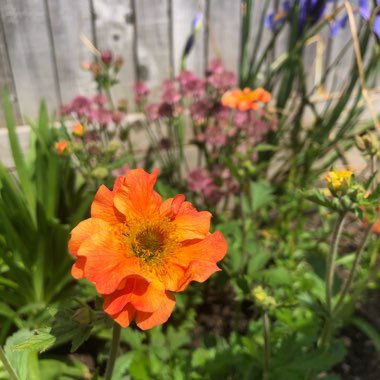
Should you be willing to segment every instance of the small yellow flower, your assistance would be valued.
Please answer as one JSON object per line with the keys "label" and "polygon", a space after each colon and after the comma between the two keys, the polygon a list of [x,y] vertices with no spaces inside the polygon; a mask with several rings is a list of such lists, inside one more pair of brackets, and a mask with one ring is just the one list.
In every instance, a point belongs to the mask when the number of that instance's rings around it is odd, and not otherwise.
{"label": "small yellow flower", "polygon": [[82,137],[84,135],[85,129],[83,125],[79,123],[75,124],[72,130],[73,135],[78,137]]}
{"label": "small yellow flower", "polygon": [[333,192],[336,192],[340,190],[345,191],[350,185],[351,181],[351,177],[353,173],[352,171],[348,170],[336,171],[334,168],[333,170],[328,172],[328,173],[324,178],[324,179],[328,184],[329,189]]}
{"label": "small yellow flower", "polygon": [[258,304],[265,308],[268,308],[272,306],[275,306],[276,302],[274,298],[272,296],[268,295],[266,291],[264,290],[262,286],[257,286],[252,290],[252,294],[254,299],[257,303]]}

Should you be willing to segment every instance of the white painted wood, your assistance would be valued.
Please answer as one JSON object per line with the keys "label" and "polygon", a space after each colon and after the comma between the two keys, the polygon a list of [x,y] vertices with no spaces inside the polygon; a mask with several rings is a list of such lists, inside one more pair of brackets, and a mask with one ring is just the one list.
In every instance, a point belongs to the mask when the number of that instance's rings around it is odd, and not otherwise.
{"label": "white painted wood", "polygon": [[63,103],[69,102],[74,96],[81,95],[89,95],[94,93],[96,87],[89,72],[83,70],[80,66],[81,62],[86,61],[92,61],[93,55],[80,39],[81,34],[85,35],[87,38],[92,39],[91,30],[91,15],[89,2],[84,0],[66,0],[62,1],[58,0],[48,0],[48,8],[54,43],[56,61],[57,65],[61,96]]}
{"label": "white painted wood", "polygon": [[169,40],[169,20],[167,10],[167,1],[136,0],[136,21],[138,41],[138,54],[139,60],[142,70],[147,76],[143,75],[141,79],[147,82],[153,91],[158,90],[163,80],[170,77],[170,63]]}
{"label": "white painted wood", "polygon": [[1,7],[1,15],[4,26],[7,42],[11,66],[14,74],[16,89],[22,114],[33,117],[37,115],[39,105],[39,101],[41,97],[45,98],[49,109],[52,110],[58,106],[56,86],[52,62],[52,53],[51,46],[49,42],[44,5],[42,0],[14,1],[16,0],[2,0]]}
{"label": "white painted wood", "polygon": [[[1,103],[1,99],[2,93],[5,89],[9,92],[10,99],[14,107],[15,115],[17,122],[21,123],[20,113],[18,107],[17,97],[14,84],[13,79],[12,71],[10,66],[8,54],[5,37],[3,31],[4,30],[1,17],[0,18],[0,105]],[[0,128],[5,122],[3,113],[1,105],[0,108]]]}
{"label": "white painted wood", "polygon": [[209,36],[208,45],[209,43],[209,61],[213,58],[220,58],[227,69],[237,72],[239,63],[239,56],[240,34],[241,25],[240,10],[240,1],[222,0],[210,0]]}

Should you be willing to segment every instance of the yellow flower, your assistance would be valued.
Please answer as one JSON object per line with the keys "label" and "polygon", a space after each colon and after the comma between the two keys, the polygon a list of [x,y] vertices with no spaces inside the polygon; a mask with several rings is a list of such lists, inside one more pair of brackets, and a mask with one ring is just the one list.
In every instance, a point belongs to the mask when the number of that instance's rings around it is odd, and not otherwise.
{"label": "yellow flower", "polygon": [[256,303],[265,308],[269,308],[276,305],[276,301],[275,300],[272,296],[268,295],[266,291],[264,290],[262,286],[256,286],[252,291],[252,293],[253,297],[256,302]]}
{"label": "yellow flower", "polygon": [[334,192],[336,192],[340,190],[345,191],[350,185],[351,181],[351,177],[353,173],[352,171],[348,170],[336,171],[334,168],[333,170],[328,172],[328,173],[324,178],[324,179],[328,184],[329,189]]}

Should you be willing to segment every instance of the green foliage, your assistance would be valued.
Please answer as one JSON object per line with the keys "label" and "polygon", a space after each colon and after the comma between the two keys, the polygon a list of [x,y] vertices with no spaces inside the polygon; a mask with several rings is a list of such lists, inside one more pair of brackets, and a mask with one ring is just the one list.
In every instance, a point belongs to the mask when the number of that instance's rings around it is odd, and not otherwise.
{"label": "green foliage", "polygon": [[8,96],[4,94],[3,103],[12,154],[16,167],[16,172],[12,174],[0,163],[0,237],[0,271],[1,275],[0,292],[2,302],[0,306],[0,316],[3,326],[0,338],[1,343],[13,324],[19,327],[41,323],[47,315],[46,306],[53,306],[74,295],[74,284],[70,275],[70,268],[72,261],[67,251],[67,244],[70,228],[85,216],[88,211],[89,199],[83,186],[78,186],[75,173],[67,160],[59,157],[53,149],[57,131],[50,125],[45,104],[41,104],[38,120],[32,127],[30,147],[26,158],[21,150]]}

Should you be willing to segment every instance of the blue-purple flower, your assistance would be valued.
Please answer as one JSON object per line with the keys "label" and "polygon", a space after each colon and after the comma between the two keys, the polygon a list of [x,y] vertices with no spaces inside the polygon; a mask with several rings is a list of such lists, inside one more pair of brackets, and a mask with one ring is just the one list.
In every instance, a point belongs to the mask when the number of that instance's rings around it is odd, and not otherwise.
{"label": "blue-purple flower", "polygon": [[[277,12],[273,12],[268,15],[265,20],[265,25],[273,31],[276,31],[287,19],[295,9],[296,5],[298,8],[298,34],[301,34],[307,26],[311,26],[315,24],[323,18],[328,3],[334,0],[295,0],[291,1],[287,0],[282,2],[282,9]],[[345,26],[347,22],[347,14],[340,19],[334,22],[330,26],[332,35],[336,35],[337,31]]]}
{"label": "blue-purple flower", "polygon": [[380,0],[376,0],[377,11],[372,21],[372,13],[370,9],[369,2],[368,0],[359,0],[359,12],[362,17],[368,22],[372,23],[371,27],[376,36],[380,39]]}

